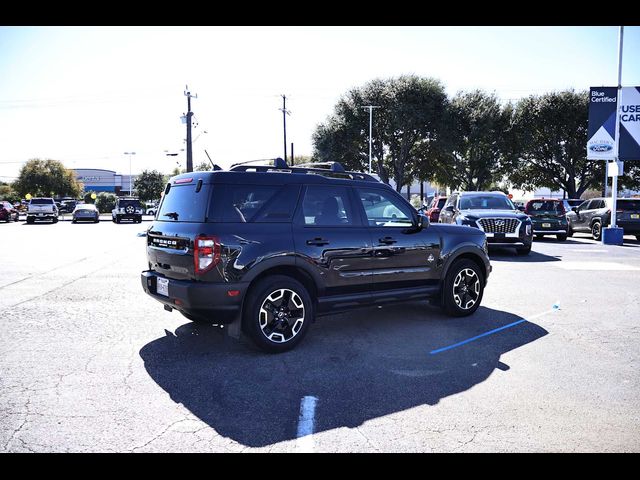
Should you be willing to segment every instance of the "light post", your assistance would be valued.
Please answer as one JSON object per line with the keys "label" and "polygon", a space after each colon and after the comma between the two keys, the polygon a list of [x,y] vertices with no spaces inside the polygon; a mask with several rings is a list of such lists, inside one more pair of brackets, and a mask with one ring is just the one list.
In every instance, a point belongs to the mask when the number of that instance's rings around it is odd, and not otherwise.
{"label": "light post", "polygon": [[369,105],[360,107],[364,109],[369,109],[369,174],[373,173],[372,172],[372,128],[373,108],[381,108],[380,106]]}
{"label": "light post", "polygon": [[130,166],[129,185],[129,195],[132,196],[132,169],[131,156],[136,154],[136,152],[124,152],[124,154],[129,156]]}

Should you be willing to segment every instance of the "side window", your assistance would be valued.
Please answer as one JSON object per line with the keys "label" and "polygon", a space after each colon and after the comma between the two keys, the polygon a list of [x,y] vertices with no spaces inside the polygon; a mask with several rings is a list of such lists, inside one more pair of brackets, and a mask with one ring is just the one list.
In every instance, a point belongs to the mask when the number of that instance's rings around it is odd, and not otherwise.
{"label": "side window", "polygon": [[219,211],[223,222],[237,222],[244,223],[253,221],[263,206],[276,195],[276,193],[283,187],[271,185],[226,185],[224,191],[219,207]]}
{"label": "side window", "polygon": [[580,204],[579,207],[580,210],[587,210],[591,202],[590,200],[586,200]]}
{"label": "side window", "polygon": [[357,188],[358,197],[361,201],[364,209],[369,226],[402,227],[407,227],[412,226],[413,220],[413,216],[410,208],[399,199],[388,192],[376,189]]}
{"label": "side window", "polygon": [[454,195],[450,197],[449,197],[445,205],[445,208],[450,205],[454,206],[455,207],[456,205],[457,197],[458,196]]}
{"label": "side window", "polygon": [[313,185],[307,186],[302,204],[302,215],[304,224],[310,226],[348,226],[354,224],[354,219],[353,210],[349,200],[349,193],[346,187],[334,186],[320,186]]}
{"label": "side window", "polygon": [[290,222],[296,207],[300,189],[300,185],[291,184],[285,186],[275,195],[271,201],[267,202],[261,210],[257,212],[256,217],[254,221],[258,223],[267,223]]}

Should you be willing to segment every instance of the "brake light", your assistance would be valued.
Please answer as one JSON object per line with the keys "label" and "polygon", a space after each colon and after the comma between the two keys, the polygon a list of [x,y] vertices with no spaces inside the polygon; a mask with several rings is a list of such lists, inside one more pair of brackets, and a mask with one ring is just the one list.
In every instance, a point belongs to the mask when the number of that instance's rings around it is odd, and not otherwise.
{"label": "brake light", "polygon": [[195,274],[201,274],[207,272],[220,262],[221,246],[218,236],[206,236],[202,235],[197,237],[196,238],[194,244],[194,258]]}
{"label": "brake light", "polygon": [[174,182],[176,184],[180,184],[191,183],[193,180],[193,178],[186,178],[182,179],[179,179]]}

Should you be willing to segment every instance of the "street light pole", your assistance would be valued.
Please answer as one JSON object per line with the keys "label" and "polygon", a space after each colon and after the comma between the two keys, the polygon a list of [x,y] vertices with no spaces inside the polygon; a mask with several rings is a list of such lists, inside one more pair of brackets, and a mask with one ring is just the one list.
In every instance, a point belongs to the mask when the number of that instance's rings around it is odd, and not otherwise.
{"label": "street light pole", "polygon": [[129,185],[129,195],[132,196],[132,169],[131,156],[136,154],[136,152],[124,152],[124,154],[129,156],[130,166]]}
{"label": "street light pole", "polygon": [[379,106],[367,105],[369,106],[364,106],[360,108],[368,108],[369,110],[369,172],[367,173],[371,174],[372,172],[372,113],[374,108],[380,108],[380,106]]}

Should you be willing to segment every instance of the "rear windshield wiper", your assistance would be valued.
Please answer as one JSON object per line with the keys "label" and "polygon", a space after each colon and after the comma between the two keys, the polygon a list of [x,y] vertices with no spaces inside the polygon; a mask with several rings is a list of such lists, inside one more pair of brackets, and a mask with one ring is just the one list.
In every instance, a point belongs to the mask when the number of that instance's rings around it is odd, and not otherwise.
{"label": "rear windshield wiper", "polygon": [[167,216],[177,221],[178,219],[179,214],[176,212],[168,212],[170,213],[165,213],[164,216]]}

